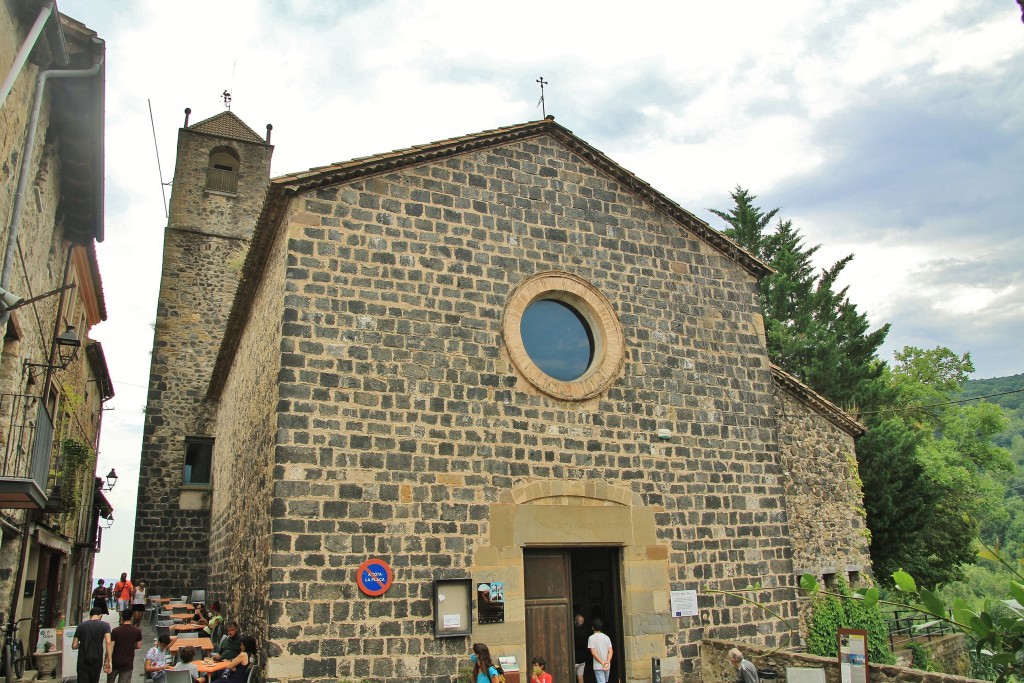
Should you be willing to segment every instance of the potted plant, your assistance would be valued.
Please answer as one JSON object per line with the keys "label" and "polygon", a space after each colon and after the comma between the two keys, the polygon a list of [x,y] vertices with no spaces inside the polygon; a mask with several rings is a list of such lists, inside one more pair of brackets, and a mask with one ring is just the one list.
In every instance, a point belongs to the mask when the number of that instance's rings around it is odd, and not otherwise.
{"label": "potted plant", "polygon": [[44,651],[32,653],[35,660],[35,667],[38,673],[38,680],[45,680],[54,678],[61,655],[63,651],[53,649],[53,644],[48,642],[43,645]]}

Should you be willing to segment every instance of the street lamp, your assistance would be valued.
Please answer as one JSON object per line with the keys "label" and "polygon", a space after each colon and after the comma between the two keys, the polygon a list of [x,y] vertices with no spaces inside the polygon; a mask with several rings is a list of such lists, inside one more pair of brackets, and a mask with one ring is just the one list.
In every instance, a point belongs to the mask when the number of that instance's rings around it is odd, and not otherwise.
{"label": "street lamp", "polygon": [[69,325],[65,331],[54,340],[60,369],[66,369],[75,358],[82,343],[77,336],[74,326]]}
{"label": "street lamp", "polygon": [[106,476],[106,488],[101,488],[101,490],[108,492],[112,490],[117,482],[118,476],[113,467]]}
{"label": "street lamp", "polygon": [[110,516],[104,519],[105,528],[109,529],[113,526],[114,518],[112,514]]}

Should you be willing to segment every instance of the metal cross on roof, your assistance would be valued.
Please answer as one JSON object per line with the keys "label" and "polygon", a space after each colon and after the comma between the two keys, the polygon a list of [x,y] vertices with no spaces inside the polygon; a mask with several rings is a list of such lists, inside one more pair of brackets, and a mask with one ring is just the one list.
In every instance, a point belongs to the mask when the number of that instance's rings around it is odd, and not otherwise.
{"label": "metal cross on roof", "polygon": [[232,95],[228,90],[224,90],[221,96],[224,102],[224,105],[227,110],[230,110],[231,106],[231,101]]}
{"label": "metal cross on roof", "polygon": [[542,76],[535,80],[540,84],[541,94],[540,98],[537,105],[542,107],[542,116],[546,119],[546,111],[544,93],[544,86],[549,83],[542,78]]}

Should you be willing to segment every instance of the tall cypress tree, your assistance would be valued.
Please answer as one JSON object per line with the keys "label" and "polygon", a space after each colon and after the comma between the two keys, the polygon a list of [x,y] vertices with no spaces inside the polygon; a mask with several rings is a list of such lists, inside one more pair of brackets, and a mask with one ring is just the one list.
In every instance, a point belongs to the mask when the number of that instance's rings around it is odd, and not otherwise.
{"label": "tall cypress tree", "polygon": [[821,245],[806,247],[798,229],[789,221],[780,220],[773,231],[769,230],[770,221],[780,212],[778,208],[766,211],[755,205],[756,197],[738,186],[732,194],[734,205],[730,211],[710,210],[729,224],[724,233],[773,268],[776,272],[763,279],[760,286],[769,356],[775,363],[836,403],[850,407],[858,401],[858,388],[864,381],[878,376],[882,368],[874,361],[889,329],[888,323],[872,332],[866,316],[848,299],[847,288],[835,289],[836,281],[853,256],[849,255],[818,273],[812,260]]}
{"label": "tall cypress tree", "polygon": [[819,246],[807,247],[790,221],[779,220],[774,229],[769,226],[780,210],[763,211],[749,191],[738,187],[732,194],[734,205],[730,211],[711,210],[730,225],[725,233],[776,271],[762,280],[760,288],[767,335],[768,354],[771,360],[834,402],[859,412],[869,431],[857,443],[857,453],[868,526],[871,536],[870,550],[876,576],[886,582],[893,571],[904,568],[926,587],[958,577],[962,563],[971,561],[978,525],[992,516],[993,492],[1013,467],[1006,452],[986,442],[1003,424],[983,406],[923,411],[914,406],[942,404],[956,393],[973,367],[968,355],[959,357],[943,347],[928,352],[909,347],[897,354],[892,368],[876,356],[890,328],[887,324],[871,332],[867,318],[848,300],[847,288],[836,290],[836,281],[853,256],[849,255],[819,272],[812,263]]}

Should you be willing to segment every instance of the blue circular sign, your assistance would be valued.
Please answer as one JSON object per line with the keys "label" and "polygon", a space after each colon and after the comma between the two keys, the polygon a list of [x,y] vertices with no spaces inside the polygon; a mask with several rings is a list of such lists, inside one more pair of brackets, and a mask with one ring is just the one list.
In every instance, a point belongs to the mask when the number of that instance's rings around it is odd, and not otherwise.
{"label": "blue circular sign", "polygon": [[390,588],[393,578],[393,573],[388,563],[381,559],[371,558],[362,563],[357,571],[357,585],[363,593],[370,596],[378,596],[383,594]]}

